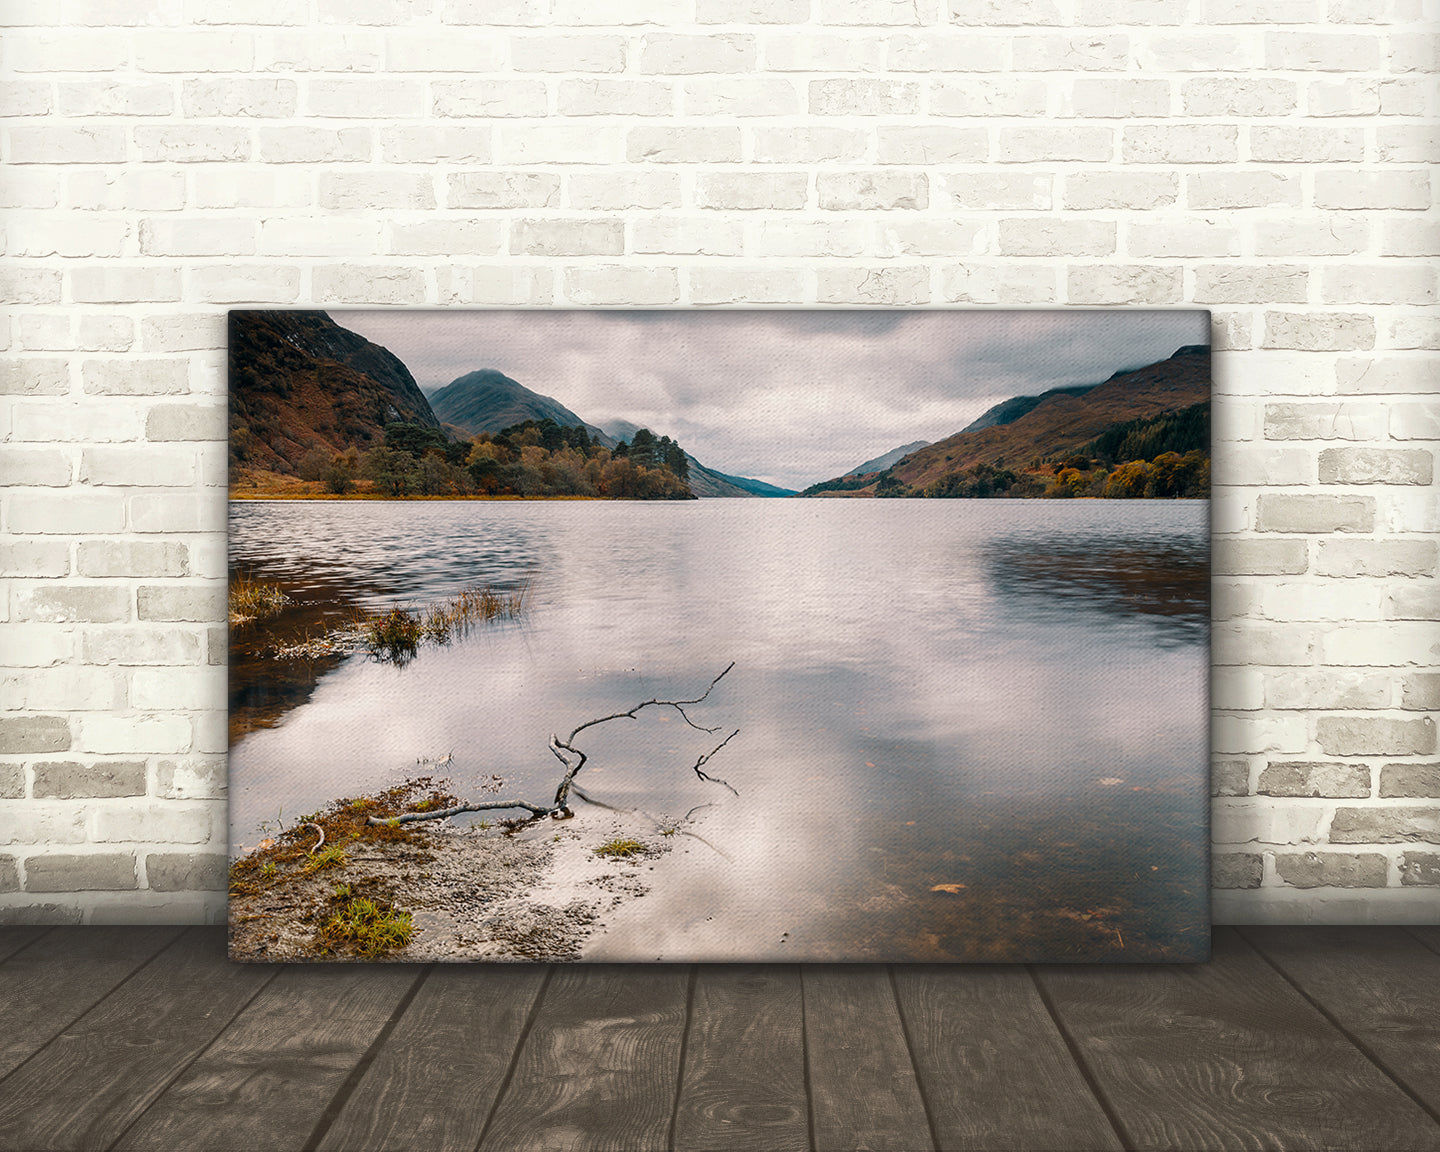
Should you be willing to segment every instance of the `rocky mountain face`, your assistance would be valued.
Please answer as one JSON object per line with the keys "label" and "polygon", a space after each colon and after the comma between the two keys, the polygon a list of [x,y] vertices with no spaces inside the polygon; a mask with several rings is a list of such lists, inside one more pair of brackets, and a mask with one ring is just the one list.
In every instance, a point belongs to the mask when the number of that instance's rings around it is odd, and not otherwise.
{"label": "rocky mountain face", "polygon": [[338,454],[353,446],[363,450],[382,441],[384,425],[398,420],[438,428],[440,423],[406,366],[389,351],[338,325],[323,311],[236,311],[229,316],[229,400],[232,479],[237,470],[257,470],[291,475],[301,459],[318,447]]}
{"label": "rocky mountain face", "polygon": [[928,445],[928,441],[918,440],[908,444],[898,447],[859,465],[847,472],[844,476],[856,476],[881,471],[897,463],[910,454]]}

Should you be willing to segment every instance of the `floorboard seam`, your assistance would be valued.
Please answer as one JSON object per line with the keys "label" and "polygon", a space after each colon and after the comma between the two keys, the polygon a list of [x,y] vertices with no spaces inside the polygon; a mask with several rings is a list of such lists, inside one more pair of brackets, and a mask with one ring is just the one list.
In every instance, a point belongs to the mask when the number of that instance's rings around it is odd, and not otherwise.
{"label": "floorboard seam", "polygon": [[685,1016],[678,1057],[678,1067],[670,1121],[667,1133],[666,1147],[669,1152],[675,1152],[675,1138],[678,1122],[678,1113],[685,1074],[688,1045],[693,1018],[694,997],[698,979],[698,965],[691,964],[688,975]]}
{"label": "floorboard seam", "polygon": [[1030,977],[1040,999],[1082,1077],[1105,1116],[1124,1152],[1135,1152],[1136,1146],[1070,1032],[1064,1023],[1048,991],[1041,980],[1034,965],[1026,964],[1025,968]]}
{"label": "floorboard seam", "polygon": [[220,1040],[234,1023],[278,976],[283,969],[276,965],[276,970],[256,988],[255,992],[224,1022],[212,1038],[199,1048],[194,1055],[161,1086],[152,1099],[134,1118],[121,1129],[106,1147],[107,1151],[116,1147],[122,1142],[130,1130],[136,1126],[148,1112],[185,1074],[199,1060]]}
{"label": "floorboard seam", "polygon": [[29,948],[43,940],[54,932],[54,927],[50,926],[31,939],[0,959],[0,963],[7,962],[22,953]]}
{"label": "floorboard seam", "polygon": [[810,1152],[818,1152],[816,1140],[816,1126],[814,1110],[814,1103],[806,995],[805,967],[802,963],[799,969],[802,1046],[802,1082],[806,1100],[807,1136],[807,1147]]}
{"label": "floorboard seam", "polygon": [[1367,1059],[1376,1068],[1440,1127],[1440,1114],[1413,1091],[1358,1037],[1342,1024],[1334,1015],[1315,999],[1253,940],[1241,928],[1237,927],[1232,930],[1271,968]]}
{"label": "floorboard seam", "polygon": [[888,981],[907,1054],[911,1062],[916,1088],[922,1107],[934,1152],[940,1152],[941,1146],[930,1102],[920,1073],[920,1069],[910,1031],[909,1025],[902,1007],[894,965],[887,965]]}
{"label": "floorboard seam", "polygon": [[1428,950],[1440,955],[1440,947],[1433,945],[1424,937],[1405,927],[1406,934],[1418,942]]}
{"label": "floorboard seam", "polygon": [[318,1119],[308,1139],[302,1147],[302,1152],[314,1152],[356,1089],[423,985],[435,969],[433,964],[424,967],[399,1001],[380,1030],[340,1086]]}
{"label": "floorboard seam", "polygon": [[12,1069],[0,1076],[0,1085],[48,1048],[56,1041],[87,1016],[96,1010],[111,996],[153,962],[162,954],[177,943],[184,936],[184,929],[178,929],[175,935],[108,989],[87,1008],[69,1021],[42,1045],[28,1054]]}
{"label": "floorboard seam", "polygon": [[532,1003],[516,1042],[515,1048],[505,1074],[497,1090],[475,1145],[476,1152],[483,1144],[512,1082],[525,1047],[539,1013],[555,971],[554,964],[547,966],[545,975]]}

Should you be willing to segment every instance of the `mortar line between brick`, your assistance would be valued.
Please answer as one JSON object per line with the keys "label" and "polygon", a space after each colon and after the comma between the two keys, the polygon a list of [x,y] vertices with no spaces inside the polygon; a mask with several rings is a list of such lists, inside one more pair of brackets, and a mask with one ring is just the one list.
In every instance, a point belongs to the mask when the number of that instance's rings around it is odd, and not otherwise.
{"label": "mortar line between brick", "polygon": [[1383,1075],[1440,1127],[1440,1113],[1412,1090],[1397,1074],[1393,1073],[1373,1050],[1318,1001],[1277,962],[1273,959],[1238,925],[1231,929],[1273,970],[1283,979]]}

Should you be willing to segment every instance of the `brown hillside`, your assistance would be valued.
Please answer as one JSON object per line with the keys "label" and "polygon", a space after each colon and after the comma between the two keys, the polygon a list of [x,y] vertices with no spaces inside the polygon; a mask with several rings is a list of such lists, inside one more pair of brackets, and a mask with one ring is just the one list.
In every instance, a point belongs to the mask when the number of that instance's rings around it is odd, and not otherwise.
{"label": "brown hillside", "polygon": [[1184,408],[1210,398],[1210,363],[1209,348],[1198,351],[1183,350],[1166,360],[1115,376],[1081,396],[1056,393],[1012,423],[962,432],[918,450],[893,467],[891,472],[909,487],[919,489],[945,476],[986,462],[1018,470],[1026,468],[1035,457],[1061,457],[1086,445],[1114,424]]}
{"label": "brown hillside", "polygon": [[290,475],[304,455],[318,447],[338,454],[354,446],[362,451],[381,441],[385,423],[401,420],[439,428],[439,423],[408,370],[394,354],[333,322],[323,311],[235,311],[230,314],[229,363],[231,482],[254,470]]}

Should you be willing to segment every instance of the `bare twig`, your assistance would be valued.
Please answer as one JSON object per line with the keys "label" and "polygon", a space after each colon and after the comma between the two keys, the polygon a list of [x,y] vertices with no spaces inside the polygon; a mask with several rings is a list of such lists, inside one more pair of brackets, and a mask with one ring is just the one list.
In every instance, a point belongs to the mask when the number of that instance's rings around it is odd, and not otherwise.
{"label": "bare twig", "polygon": [[[635,719],[642,710],[651,706],[673,708],[692,729],[711,734],[720,731],[720,727],[706,727],[694,722],[684,708],[702,703],[734,666],[733,661],[714,678],[700,696],[686,700],[664,700],[656,698],[641,702],[630,709],[587,721],[574,728],[563,741],[556,733],[550,737],[548,748],[566,769],[550,805],[541,805],[519,800],[500,800],[474,804],[467,803],[432,811],[407,813],[391,818],[368,817],[369,825],[396,824],[447,818],[464,813],[518,808],[530,812],[535,819],[548,815],[559,820],[572,815],[568,802],[576,778],[588,760],[587,754],[572,743],[577,735],[587,729],[618,719]],[[738,791],[727,782],[703,771],[704,766],[740,732],[736,729],[709,752],[699,757],[693,767],[696,776],[704,781],[721,785],[738,797]]]}
{"label": "bare twig", "polygon": [[325,842],[326,837],[324,829],[318,824],[313,822],[305,822],[301,826],[315,829],[319,833],[320,839],[309,851],[309,855],[313,855],[322,847]]}

